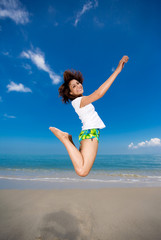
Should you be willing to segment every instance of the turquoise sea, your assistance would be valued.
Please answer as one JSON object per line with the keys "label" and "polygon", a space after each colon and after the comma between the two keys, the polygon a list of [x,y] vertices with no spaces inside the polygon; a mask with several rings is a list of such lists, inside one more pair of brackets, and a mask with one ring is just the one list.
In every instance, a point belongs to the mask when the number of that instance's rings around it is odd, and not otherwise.
{"label": "turquoise sea", "polygon": [[70,159],[68,155],[29,155],[0,154],[0,189],[49,189],[56,188],[60,189],[65,188],[84,188],[117,187],[150,187],[161,186],[161,155],[98,155],[91,171],[87,177],[83,178],[76,175]]}

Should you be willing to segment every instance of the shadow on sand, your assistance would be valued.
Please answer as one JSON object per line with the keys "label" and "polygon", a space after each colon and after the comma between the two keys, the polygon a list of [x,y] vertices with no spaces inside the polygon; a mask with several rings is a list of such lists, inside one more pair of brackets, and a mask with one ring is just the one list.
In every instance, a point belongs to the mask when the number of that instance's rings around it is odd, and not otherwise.
{"label": "shadow on sand", "polygon": [[92,233],[92,229],[91,224],[83,221],[83,219],[78,219],[74,216],[62,210],[62,211],[57,212],[48,214],[44,217],[42,222],[42,226],[40,229],[40,235],[41,237],[36,239],[43,240],[78,240],[82,239],[85,240],[91,238]]}

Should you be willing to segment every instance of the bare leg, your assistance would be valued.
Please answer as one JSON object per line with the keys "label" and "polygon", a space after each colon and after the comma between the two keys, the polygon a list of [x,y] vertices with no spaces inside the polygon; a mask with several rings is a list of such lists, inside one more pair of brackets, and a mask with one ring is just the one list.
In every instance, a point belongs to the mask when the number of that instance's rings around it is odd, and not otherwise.
{"label": "bare leg", "polygon": [[67,150],[72,162],[76,172],[79,176],[87,176],[90,171],[91,167],[92,168],[97,152],[98,146],[98,142],[96,138],[92,139],[86,139],[81,141],[81,144],[80,151],[77,149],[72,141],[72,136],[65,132],[63,132],[56,128],[52,127],[48,128],[53,132],[56,137],[63,143]]}
{"label": "bare leg", "polygon": [[96,138],[92,138],[94,139],[85,139],[81,141],[80,151],[83,157],[84,161],[84,170],[86,174],[87,175],[90,171],[92,167],[96,157],[98,149],[98,142]]}

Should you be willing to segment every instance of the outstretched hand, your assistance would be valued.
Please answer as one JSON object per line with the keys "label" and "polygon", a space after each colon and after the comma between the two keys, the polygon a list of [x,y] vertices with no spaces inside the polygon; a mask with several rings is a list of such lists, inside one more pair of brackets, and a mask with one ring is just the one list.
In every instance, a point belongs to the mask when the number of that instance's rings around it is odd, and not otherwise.
{"label": "outstretched hand", "polygon": [[121,72],[124,66],[124,64],[128,62],[129,58],[128,56],[123,56],[118,65],[116,69],[119,73]]}

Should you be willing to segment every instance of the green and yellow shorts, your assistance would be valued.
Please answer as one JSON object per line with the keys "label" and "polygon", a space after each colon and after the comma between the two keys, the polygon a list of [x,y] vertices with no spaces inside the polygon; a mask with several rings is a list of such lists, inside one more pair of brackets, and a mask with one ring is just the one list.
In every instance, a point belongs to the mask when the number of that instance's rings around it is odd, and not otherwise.
{"label": "green and yellow shorts", "polygon": [[82,130],[80,134],[79,135],[79,142],[80,142],[85,139],[88,139],[97,138],[97,139],[99,143],[100,129],[94,129],[96,128],[92,129]]}

